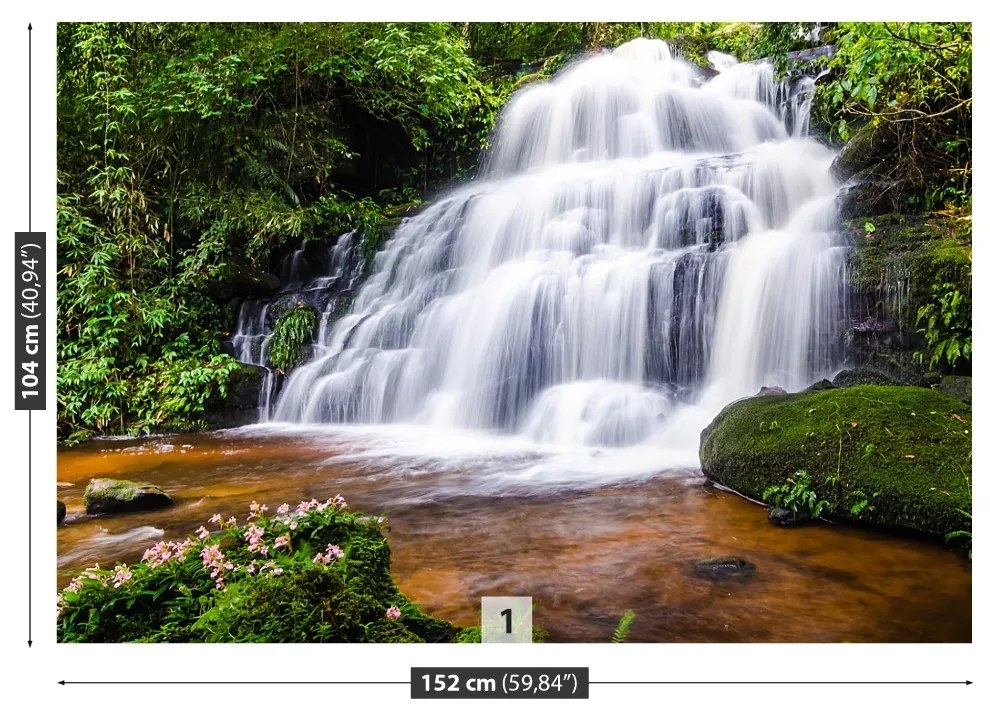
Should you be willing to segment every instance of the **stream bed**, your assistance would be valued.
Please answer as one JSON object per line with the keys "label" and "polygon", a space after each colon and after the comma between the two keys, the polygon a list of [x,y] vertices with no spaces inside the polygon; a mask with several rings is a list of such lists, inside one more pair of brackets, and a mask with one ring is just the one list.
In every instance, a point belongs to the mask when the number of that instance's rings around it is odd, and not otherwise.
{"label": "stream bed", "polygon": [[[656,459],[620,451],[564,452],[507,438],[401,427],[262,425],[236,431],[91,442],[58,454],[58,497],[67,504],[68,516],[58,531],[58,586],[94,563],[137,562],[150,544],[191,534],[214,513],[244,517],[251,500],[270,506],[342,494],[353,509],[389,517],[393,575],[402,591],[429,612],[462,626],[477,624],[482,595],[533,596],[536,623],[546,629],[552,642],[606,642],[626,609],[637,613],[629,642],[971,642],[971,563],[935,543],[825,524],[786,530],[770,524],[762,507],[707,483],[697,470],[656,471]],[[85,516],[82,497],[87,482],[94,477],[117,477],[158,484],[177,501],[170,509],[112,516]],[[756,565],[756,573],[744,580],[710,580],[693,573],[693,560],[736,555]]]}

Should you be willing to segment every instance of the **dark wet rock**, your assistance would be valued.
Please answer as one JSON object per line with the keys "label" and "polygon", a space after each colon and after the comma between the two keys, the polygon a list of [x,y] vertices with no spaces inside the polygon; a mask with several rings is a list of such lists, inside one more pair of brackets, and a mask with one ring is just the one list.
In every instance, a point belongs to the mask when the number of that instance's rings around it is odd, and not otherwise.
{"label": "dark wet rock", "polygon": [[281,282],[278,276],[242,264],[233,264],[230,268],[225,278],[219,281],[211,282],[208,288],[211,297],[223,302],[239,297],[267,297],[278,291],[281,287]]}
{"label": "dark wet rock", "polygon": [[742,579],[750,577],[755,571],[755,565],[744,559],[736,557],[720,557],[695,561],[692,564],[695,574],[703,578],[713,580]]}
{"label": "dark wet rock", "polygon": [[777,386],[763,386],[757,394],[757,396],[783,395],[788,394],[784,388]]}
{"label": "dark wet rock", "polygon": [[887,374],[875,369],[867,368],[857,368],[840,371],[833,380],[834,386],[841,388],[845,388],[864,385],[894,386],[905,384]]}
{"label": "dark wet rock", "polygon": [[789,509],[783,508],[772,508],[768,514],[768,518],[771,523],[783,527],[792,527],[796,526],[802,522],[802,518],[796,513]]}
{"label": "dark wet rock", "polygon": [[91,481],[85,490],[84,499],[87,514],[106,514],[152,510],[170,506],[175,502],[158,486],[119,479],[107,478],[99,478]]}
{"label": "dark wet rock", "polygon": [[823,390],[829,390],[836,389],[836,385],[827,379],[823,379],[805,388],[804,392],[818,391]]}
{"label": "dark wet rock", "polygon": [[66,505],[61,501],[57,501],[57,524],[59,525],[63,522],[66,515]]}
{"label": "dark wet rock", "polygon": [[858,177],[853,179],[838,192],[836,202],[839,218],[845,220],[867,216],[883,215],[897,211],[899,207],[897,200],[900,189],[896,183],[862,177]]}
{"label": "dark wet rock", "polygon": [[832,163],[831,171],[840,181],[845,182],[855,177],[862,179],[866,177],[865,171],[873,171],[883,164],[889,163],[891,151],[896,147],[897,140],[893,127],[889,124],[874,126],[870,124],[865,124],[855,129]]}
{"label": "dark wet rock", "polygon": [[937,389],[942,392],[957,398],[969,404],[972,404],[972,378],[968,376],[946,376],[941,379]]}
{"label": "dark wet rock", "polygon": [[262,366],[240,363],[239,368],[229,375],[226,397],[220,397],[218,393],[210,397],[205,406],[206,421],[209,429],[213,430],[244,426],[257,422],[260,392],[265,378],[270,370]]}

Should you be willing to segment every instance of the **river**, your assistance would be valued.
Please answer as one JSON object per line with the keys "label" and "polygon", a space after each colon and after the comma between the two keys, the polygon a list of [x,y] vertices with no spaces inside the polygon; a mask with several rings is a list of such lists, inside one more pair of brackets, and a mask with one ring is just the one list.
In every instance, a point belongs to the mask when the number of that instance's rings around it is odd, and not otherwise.
{"label": "river", "polygon": [[[393,574],[401,590],[428,611],[462,626],[476,624],[482,595],[530,595],[535,601],[535,620],[555,642],[606,642],[626,609],[637,612],[629,642],[970,642],[972,617],[970,562],[935,543],[825,524],[786,530],[769,524],[764,508],[706,483],[697,470],[658,472],[637,466],[637,457],[589,450],[584,456],[527,445],[516,439],[406,427],[262,425],[235,431],[127,440],[101,440],[58,452],[58,497],[68,505],[68,518],[58,530],[59,588],[83,567],[138,561],[144,549],[160,539],[178,539],[192,533],[213,514],[245,516],[250,501],[276,505],[343,494],[353,508],[390,518]],[[87,518],[81,497],[89,479],[106,475],[160,484],[177,502],[170,510]],[[756,564],[756,573],[745,581],[710,581],[693,574],[694,559],[736,555]]]}

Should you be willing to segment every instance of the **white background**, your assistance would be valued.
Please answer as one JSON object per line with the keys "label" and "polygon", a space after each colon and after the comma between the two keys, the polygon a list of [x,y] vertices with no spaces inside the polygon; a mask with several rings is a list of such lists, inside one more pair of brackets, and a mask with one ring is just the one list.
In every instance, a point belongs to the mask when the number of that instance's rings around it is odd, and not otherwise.
{"label": "white background", "polygon": [[[697,717],[962,717],[979,706],[988,707],[985,557],[980,528],[975,533],[972,645],[647,645],[425,646],[68,646],[55,643],[55,530],[50,506],[55,494],[54,317],[56,122],[55,87],[55,22],[73,20],[547,20],[807,20],[820,13],[829,19],[974,20],[977,109],[975,127],[981,128],[984,81],[983,25],[973,11],[951,4],[904,2],[878,5],[840,0],[820,4],[607,2],[591,3],[505,0],[498,2],[362,3],[260,3],[249,0],[228,4],[171,0],[159,5],[130,2],[27,3],[7,0],[2,10],[3,89],[0,239],[11,249],[14,231],[27,230],[27,24],[34,24],[34,171],[33,230],[48,232],[48,412],[34,412],[33,559],[33,647],[28,648],[27,412],[13,412],[13,345],[6,342],[0,372],[8,378],[1,412],[4,471],[0,476],[3,525],[0,648],[3,654],[1,714],[10,717],[57,714],[75,718],[143,718],[268,716],[336,716],[345,711],[371,717],[494,717],[503,715]],[[450,700],[410,701],[408,686],[220,685],[192,686],[59,686],[59,680],[407,680],[410,666],[590,666],[591,680],[805,680],[974,681],[974,685],[592,686],[588,701]],[[974,431],[974,472],[978,525],[982,526],[987,434],[983,377],[977,377]],[[974,284],[976,348],[982,359],[987,292],[979,281]],[[982,278],[984,186],[978,180],[974,229],[978,273]],[[0,297],[12,297],[12,249],[0,254]],[[12,338],[12,308],[0,313],[0,337]],[[974,147],[982,158],[982,134]]]}

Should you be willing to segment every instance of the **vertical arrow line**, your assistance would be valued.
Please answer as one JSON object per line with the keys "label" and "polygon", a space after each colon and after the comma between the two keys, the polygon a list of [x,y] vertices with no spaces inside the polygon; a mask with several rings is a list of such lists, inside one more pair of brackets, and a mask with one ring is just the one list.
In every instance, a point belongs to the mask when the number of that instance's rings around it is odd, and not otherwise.
{"label": "vertical arrow line", "polygon": [[28,31],[29,34],[28,39],[28,201],[28,232],[32,230],[31,224],[32,216],[32,33],[32,26],[29,22]]}
{"label": "vertical arrow line", "polygon": [[[32,647],[33,603],[33,556],[32,541],[33,537],[32,520],[32,487],[33,483],[32,452],[33,441],[32,434],[32,411],[28,410],[28,417],[28,641],[28,647]],[[28,29],[28,231],[32,231],[32,123],[32,82],[33,78],[32,55],[32,44],[33,28],[29,22]]]}
{"label": "vertical arrow line", "polygon": [[32,527],[32,444],[32,411],[28,410],[28,434],[29,438],[28,447],[28,646],[32,647],[32,608],[33,604],[32,595],[32,540],[33,536]]}

